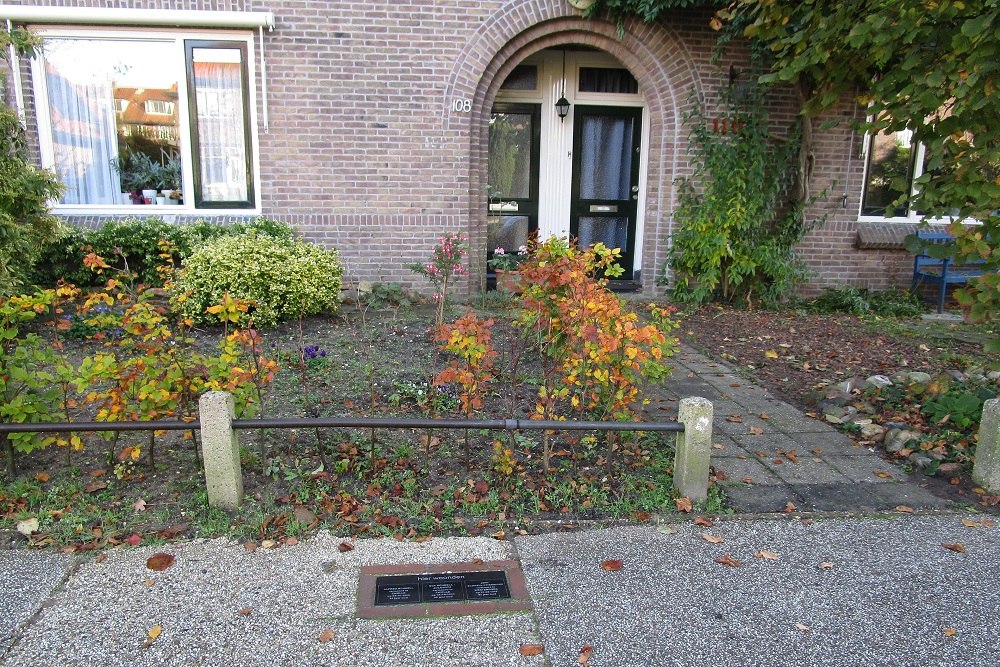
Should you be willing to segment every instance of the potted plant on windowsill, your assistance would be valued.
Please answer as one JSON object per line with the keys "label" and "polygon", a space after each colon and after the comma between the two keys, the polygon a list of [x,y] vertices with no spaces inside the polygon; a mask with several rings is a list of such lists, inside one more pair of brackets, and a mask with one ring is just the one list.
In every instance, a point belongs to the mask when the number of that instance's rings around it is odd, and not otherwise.
{"label": "potted plant on windowsill", "polygon": [[522,290],[519,285],[517,271],[520,266],[528,257],[528,251],[526,246],[522,245],[514,252],[508,252],[502,247],[497,247],[493,252],[493,257],[487,262],[488,266],[494,270],[496,278],[496,289],[518,293]]}
{"label": "potted plant on windowsill", "polygon": [[145,154],[135,151],[123,151],[121,155],[111,159],[110,164],[112,170],[119,174],[122,194],[128,193],[132,202],[136,204],[151,203],[156,195],[154,183],[156,179],[156,172],[159,167]]}
{"label": "potted plant on windowsill", "polygon": [[175,155],[167,160],[159,169],[159,176],[160,194],[165,197],[164,203],[168,205],[177,205],[181,203],[182,196],[181,187],[182,176],[181,169],[181,163],[179,157]]}

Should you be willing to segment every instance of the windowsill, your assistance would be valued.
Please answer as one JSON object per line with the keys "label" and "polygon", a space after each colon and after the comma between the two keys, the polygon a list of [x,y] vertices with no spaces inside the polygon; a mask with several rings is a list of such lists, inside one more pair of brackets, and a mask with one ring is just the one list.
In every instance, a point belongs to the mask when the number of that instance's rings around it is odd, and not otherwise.
{"label": "windowsill", "polygon": [[134,206],[99,207],[54,207],[50,210],[53,215],[65,217],[80,216],[126,216],[133,217],[156,216],[227,216],[239,215],[250,216],[258,216],[262,214],[260,208],[196,209],[182,206],[160,205],[136,205]]}
{"label": "windowsill", "polygon": [[[855,244],[858,249],[867,250],[905,250],[904,241],[907,236],[915,233],[920,226],[919,222],[911,218],[869,218],[861,217],[859,221]],[[930,229],[934,231],[946,231],[944,224],[931,223]]]}

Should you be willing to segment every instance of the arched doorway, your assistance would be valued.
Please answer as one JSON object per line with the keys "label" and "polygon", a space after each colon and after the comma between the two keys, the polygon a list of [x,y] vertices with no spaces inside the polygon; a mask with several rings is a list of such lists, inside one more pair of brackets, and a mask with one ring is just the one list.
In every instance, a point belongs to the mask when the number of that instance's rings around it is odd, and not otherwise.
{"label": "arched doorway", "polygon": [[517,64],[500,85],[490,112],[487,164],[487,257],[499,247],[509,251],[518,249],[535,230],[543,239],[553,235],[576,238],[585,246],[600,242],[622,250],[620,289],[640,286],[647,164],[648,117],[645,101],[637,79],[628,68],[610,54],[589,46],[569,44],[536,52]]}

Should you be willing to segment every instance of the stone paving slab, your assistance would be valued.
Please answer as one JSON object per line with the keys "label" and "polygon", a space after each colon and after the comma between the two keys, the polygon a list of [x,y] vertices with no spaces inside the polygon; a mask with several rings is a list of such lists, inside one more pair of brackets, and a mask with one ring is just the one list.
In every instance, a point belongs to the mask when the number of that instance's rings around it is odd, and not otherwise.
{"label": "stone paving slab", "polygon": [[68,573],[72,563],[71,558],[65,555],[34,551],[16,550],[0,550],[0,657],[9,649],[16,630],[39,610],[42,604]]}
{"label": "stone paving slab", "polygon": [[[966,529],[957,517],[908,517],[895,519],[827,519],[805,525],[794,519],[766,521],[723,521],[708,529],[686,523],[670,535],[643,527],[517,538],[518,551],[533,596],[550,665],[575,665],[581,645],[593,646],[590,667],[701,667],[767,665],[787,667],[870,667],[1000,665],[1000,582],[995,568],[1000,555],[1000,528]],[[617,572],[602,571],[599,564],[606,559],[622,559],[624,568]],[[728,554],[742,563],[735,568],[713,562]],[[943,548],[941,543],[963,543],[967,552],[959,554]],[[725,538],[721,544],[710,544],[700,537],[702,532]],[[763,549],[777,554],[777,562],[753,557]]]}

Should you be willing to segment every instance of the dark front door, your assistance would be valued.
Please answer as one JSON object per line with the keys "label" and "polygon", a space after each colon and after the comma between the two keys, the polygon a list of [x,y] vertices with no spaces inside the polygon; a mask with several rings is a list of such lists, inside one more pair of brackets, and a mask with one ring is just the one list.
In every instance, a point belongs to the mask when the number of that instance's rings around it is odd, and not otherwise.
{"label": "dark front door", "polygon": [[520,247],[526,245],[529,237],[538,228],[540,104],[498,104],[492,109],[489,132],[488,181],[488,221],[487,260],[492,259],[496,248],[503,248],[506,253],[517,252]]}
{"label": "dark front door", "polygon": [[618,107],[578,106],[574,109],[574,138],[570,234],[579,241],[580,247],[588,247],[602,241],[608,248],[620,248],[622,256],[621,265],[624,271],[619,280],[630,281],[635,279],[633,268],[639,186],[639,170],[642,110],[638,108]]}

